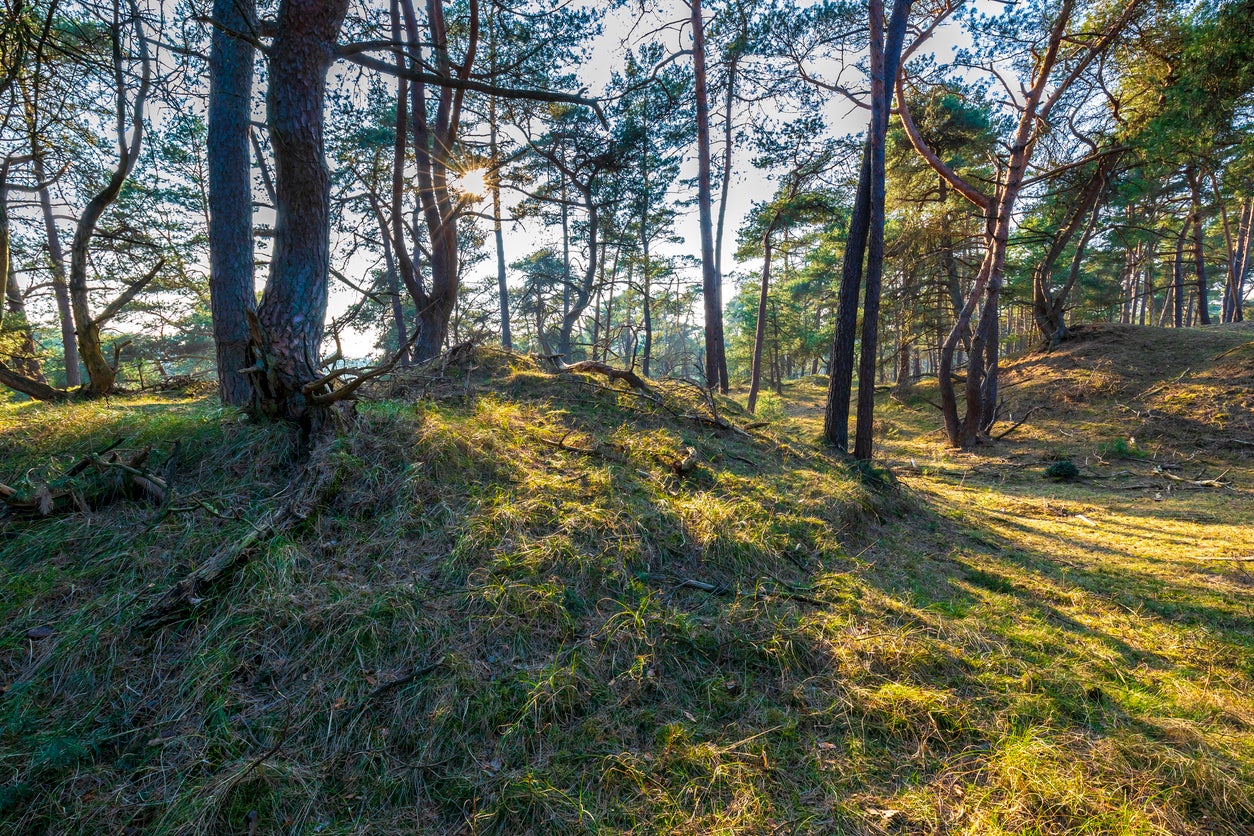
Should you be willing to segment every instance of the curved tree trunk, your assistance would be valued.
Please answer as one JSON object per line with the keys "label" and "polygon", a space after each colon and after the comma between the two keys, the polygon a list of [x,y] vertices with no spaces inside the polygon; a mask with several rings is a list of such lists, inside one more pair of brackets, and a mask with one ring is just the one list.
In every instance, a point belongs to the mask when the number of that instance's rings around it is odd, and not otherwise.
{"label": "curved tree trunk", "polygon": [[244,406],[251,402],[252,384],[242,371],[247,365],[249,333],[247,317],[256,310],[254,267],[250,145],[251,100],[254,50],[250,42],[230,32],[248,33],[255,15],[254,0],[214,0],[214,21],[210,61],[210,87],[208,109],[208,168],[210,295],[220,397],[225,405]]}
{"label": "curved tree trunk", "polygon": [[118,197],[138,158],[144,133],[143,115],[151,80],[151,64],[147,42],[144,37],[137,3],[133,0],[129,7],[136,44],[141,60],[141,79],[129,117],[131,135],[129,143],[125,135],[128,121],[127,106],[127,86],[123,73],[122,20],[116,20],[111,35],[117,99],[116,116],[116,134],[119,156],[118,163],[105,187],[90,200],[79,219],[71,248],[69,292],[79,352],[88,373],[87,393],[97,396],[112,392],[117,371],[105,358],[100,330],[107,320],[105,316],[93,317],[90,311],[87,265],[90,244],[97,224],[105,211]]}
{"label": "curved tree trunk", "polygon": [[326,73],[335,59],[335,45],[347,6],[347,0],[283,0],[279,8],[277,32],[271,52],[267,112],[275,159],[276,217],[273,253],[263,299],[257,311],[250,355],[254,362],[254,405],[267,416],[317,424],[318,414],[302,387],[316,379],[326,311],[329,260],[329,175],[325,161],[323,129]]}
{"label": "curved tree trunk", "polygon": [[751,381],[747,404],[748,411],[754,414],[760,385],[761,365],[765,335],[772,251],[771,233],[774,225],[773,221],[763,238],[764,259],[761,272],[760,295],[757,315],[755,337],[751,367]]}

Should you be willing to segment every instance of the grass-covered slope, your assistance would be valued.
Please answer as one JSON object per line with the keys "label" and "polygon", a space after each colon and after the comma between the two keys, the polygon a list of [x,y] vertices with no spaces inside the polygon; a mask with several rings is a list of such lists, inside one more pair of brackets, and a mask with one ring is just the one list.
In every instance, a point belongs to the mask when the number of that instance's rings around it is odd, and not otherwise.
{"label": "grass-covered slope", "polygon": [[[1110,417],[1099,438],[1079,439],[1048,411],[978,458],[942,454],[925,392],[883,405],[886,457],[897,463],[904,487],[863,481],[816,443],[819,387],[800,383],[784,393],[786,418],[763,430],[718,429],[696,392],[671,384],[662,406],[579,375],[547,375],[522,359],[481,351],[471,366],[384,385],[328,457],[334,474],[319,511],[265,545],[177,624],[146,632],[139,619],[156,596],[209,557],[241,539],[292,491],[300,456],[285,429],[248,424],[202,400],[4,408],[0,415],[0,483],[33,487],[124,435],[124,450],[153,444],[157,463],[180,440],[171,508],[127,500],[47,518],[0,519],[0,832],[403,833],[1246,833],[1254,820],[1254,645],[1248,563],[1201,559],[1254,553],[1249,460],[1225,447],[1233,490],[1120,491],[1096,458],[1080,483],[1054,483],[1039,474],[1052,458],[1083,455],[1125,434],[1125,417]],[[720,416],[743,428],[751,420],[721,402]],[[1136,441],[1146,457],[1189,455]]]}

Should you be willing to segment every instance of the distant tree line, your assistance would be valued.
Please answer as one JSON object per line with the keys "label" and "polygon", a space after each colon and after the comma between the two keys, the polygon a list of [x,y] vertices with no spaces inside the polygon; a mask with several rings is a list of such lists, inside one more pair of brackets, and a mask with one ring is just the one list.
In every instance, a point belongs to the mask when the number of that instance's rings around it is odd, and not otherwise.
{"label": "distant tree line", "polygon": [[[1076,323],[1099,320],[1168,328],[1241,321],[1246,314],[1254,199],[1250,120],[1254,110],[1254,0],[1206,4],[1025,0],[986,15],[958,0],[856,4],[681,0],[668,4],[569,4],[558,0],[352,3],[347,0],[216,0],[200,8],[127,0],[3,0],[0,82],[0,384],[34,399],[104,396],[214,371],[223,402],[310,427],[375,373],[432,359],[463,340],[495,341],[510,349],[694,379],[722,393],[743,385],[753,411],[763,390],[803,376],[828,376],[827,439],[860,458],[871,458],[874,385],[938,378],[945,431],[956,448],[977,445],[1001,418],[998,370],[1003,353],[1065,341]],[[727,211],[750,170],[772,187],[738,223]],[[340,334],[368,330],[378,335],[376,359],[342,357]],[[825,118],[845,107],[866,115],[866,132],[840,136]],[[938,30],[961,30],[965,46],[945,59],[931,49]],[[613,62],[598,90],[583,88],[581,66]],[[517,229],[539,231],[531,246],[509,252]],[[680,241],[679,221],[695,214],[698,240]],[[735,234],[739,270],[721,258]],[[328,321],[332,292],[351,300]]]}

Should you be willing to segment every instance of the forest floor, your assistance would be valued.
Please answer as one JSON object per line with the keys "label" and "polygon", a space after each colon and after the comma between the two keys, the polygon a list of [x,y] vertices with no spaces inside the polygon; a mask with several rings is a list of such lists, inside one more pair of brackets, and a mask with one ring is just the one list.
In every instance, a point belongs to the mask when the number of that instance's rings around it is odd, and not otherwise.
{"label": "forest floor", "polygon": [[[471,362],[391,381],[360,406],[356,426],[318,460],[318,506],[292,526],[271,527],[273,510],[305,488],[298,443],[285,428],[250,424],[202,399],[137,399],[63,406],[0,405],[0,479],[29,497],[79,494],[51,513],[0,517],[0,830],[27,833],[944,833],[1241,834],[1254,832],[1254,328],[1168,330],[1107,327],[1082,329],[1072,343],[1007,364],[1006,408],[1029,419],[1006,438],[966,455],[944,449],[930,387],[883,395],[878,411],[883,467],[861,472],[819,445],[822,381],[796,382],[768,401],[766,428],[725,400],[714,414],[695,390],[655,382],[656,398],[609,390],[588,376],[545,374],[526,359],[481,349]],[[118,440],[122,462],[152,445],[145,472],[171,476],[165,504],[107,494],[129,476],[103,458],[69,480],[67,469]],[[168,624],[146,625],[153,602],[189,571],[224,552],[238,564]],[[1065,460],[1076,465],[1075,479],[1050,479],[1044,471]]]}

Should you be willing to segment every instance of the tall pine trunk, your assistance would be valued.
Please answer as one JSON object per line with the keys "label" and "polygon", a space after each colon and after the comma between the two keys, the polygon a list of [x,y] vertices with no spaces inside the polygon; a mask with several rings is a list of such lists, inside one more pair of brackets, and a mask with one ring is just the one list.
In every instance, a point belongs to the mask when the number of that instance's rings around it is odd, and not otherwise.
{"label": "tall pine trunk", "polygon": [[870,164],[870,201],[865,288],[854,455],[861,461],[870,461],[873,447],[874,388],[877,359],[880,302],[883,270],[885,211],[885,145],[889,110],[912,0],[895,0],[887,33],[883,31],[882,0],[871,0],[871,65],[872,79],[871,124],[868,137]]}
{"label": "tall pine trunk", "polygon": [[254,0],[214,0],[213,14],[217,24],[213,28],[210,62],[210,87],[208,107],[208,170],[210,298],[218,375],[219,394],[224,404],[243,407],[251,401],[252,387],[247,375],[240,373],[247,365],[249,336],[248,318],[256,309],[254,267],[250,135],[252,82],[254,49],[250,42],[231,33],[248,33],[255,15]]}
{"label": "tall pine trunk", "polygon": [[275,160],[276,218],[272,259],[263,298],[255,317],[260,329],[250,349],[257,364],[254,403],[265,415],[298,421],[309,428],[317,424],[321,414],[302,388],[317,379],[327,300],[330,218],[329,174],[324,155],[324,107],[327,71],[334,61],[336,42],[348,0],[281,0],[277,30],[271,52],[267,113]]}
{"label": "tall pine trunk", "polygon": [[701,0],[689,0],[693,33],[694,91],[698,153],[698,200],[703,278],[703,295],[705,322],[706,356],[705,371],[708,385],[726,393],[729,387],[723,325],[721,278],[718,274],[714,254],[714,236],[712,210],[712,189],[709,106],[706,67],[706,52]]}

